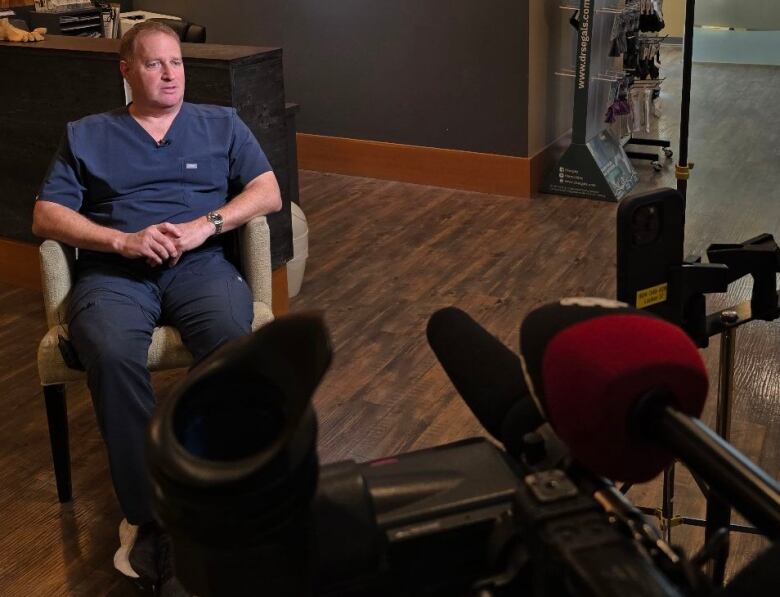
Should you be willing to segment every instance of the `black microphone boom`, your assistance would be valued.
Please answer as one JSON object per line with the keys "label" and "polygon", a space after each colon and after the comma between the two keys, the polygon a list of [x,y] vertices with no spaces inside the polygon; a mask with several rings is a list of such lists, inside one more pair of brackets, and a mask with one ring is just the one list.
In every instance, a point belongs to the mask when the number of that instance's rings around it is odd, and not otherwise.
{"label": "black microphone boom", "polygon": [[710,490],[716,492],[730,503],[747,519],[770,538],[776,540],[780,538],[780,485],[766,473],[699,420],[666,405],[662,397],[651,394],[639,403],[633,414],[636,431],[649,440],[662,445],[679,458],[688,467],[708,483]]}

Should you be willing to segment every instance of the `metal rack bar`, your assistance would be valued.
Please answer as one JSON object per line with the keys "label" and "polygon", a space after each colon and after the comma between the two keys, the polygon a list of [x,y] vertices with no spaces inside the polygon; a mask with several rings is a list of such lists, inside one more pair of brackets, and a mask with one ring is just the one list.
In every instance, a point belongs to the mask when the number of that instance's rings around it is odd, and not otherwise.
{"label": "metal rack bar", "polygon": [[631,137],[626,141],[625,145],[634,145],[649,146],[667,148],[671,146],[671,142],[667,140],[656,139],[648,138],[637,138]]}
{"label": "metal rack bar", "polygon": [[656,153],[641,152],[631,151],[626,151],[626,155],[630,158],[635,159],[651,161],[656,161],[659,159],[659,155]]}

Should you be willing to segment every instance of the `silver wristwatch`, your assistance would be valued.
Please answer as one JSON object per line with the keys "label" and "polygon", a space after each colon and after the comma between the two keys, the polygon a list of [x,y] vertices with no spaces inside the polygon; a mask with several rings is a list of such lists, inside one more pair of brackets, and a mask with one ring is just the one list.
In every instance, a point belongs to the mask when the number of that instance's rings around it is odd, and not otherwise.
{"label": "silver wristwatch", "polygon": [[212,211],[207,214],[206,219],[215,226],[215,234],[218,235],[221,233],[224,221],[222,216],[219,212]]}

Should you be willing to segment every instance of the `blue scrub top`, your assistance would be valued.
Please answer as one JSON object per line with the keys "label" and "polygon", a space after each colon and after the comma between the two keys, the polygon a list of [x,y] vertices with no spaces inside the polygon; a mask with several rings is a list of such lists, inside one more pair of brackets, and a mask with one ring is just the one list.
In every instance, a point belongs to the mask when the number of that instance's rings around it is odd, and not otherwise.
{"label": "blue scrub top", "polygon": [[254,136],[233,108],[184,103],[166,135],[166,142],[159,145],[130,114],[127,107],[105,113],[92,115],[68,124],[66,132],[39,191],[38,199],[54,202],[78,211],[95,223],[125,232],[135,232],[161,222],[184,223],[218,209],[253,179],[272,168]]}

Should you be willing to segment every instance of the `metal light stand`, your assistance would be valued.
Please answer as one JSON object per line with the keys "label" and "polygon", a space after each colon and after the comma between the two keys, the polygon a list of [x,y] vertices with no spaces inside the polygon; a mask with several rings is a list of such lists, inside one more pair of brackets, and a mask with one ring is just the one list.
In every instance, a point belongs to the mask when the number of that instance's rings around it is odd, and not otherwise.
{"label": "metal light stand", "polygon": [[[716,406],[716,414],[715,431],[728,442],[730,440],[731,412],[734,372],[734,361],[736,341],[736,327],[726,327],[721,333],[720,347],[718,400]],[[731,530],[737,530],[731,528],[731,506],[713,491],[706,493],[707,501],[705,536],[705,544],[709,544],[716,532],[723,528]],[[725,568],[729,553],[729,543],[726,539],[717,549],[715,557],[707,562],[707,572],[716,585],[722,585],[725,577]],[[736,311],[727,310],[721,313],[721,322],[728,326],[736,326],[740,320]]]}
{"label": "metal light stand", "polygon": [[[715,541],[713,556],[707,563],[707,572],[716,585],[722,585],[725,577],[725,570],[729,552],[728,533],[723,533],[721,529],[737,532],[761,534],[754,526],[731,523],[731,507],[729,503],[694,475],[694,479],[707,500],[706,518],[699,518],[675,515],[674,506],[675,463],[673,463],[663,472],[662,502],[660,508],[639,507],[642,512],[656,516],[665,541],[670,544],[672,528],[681,524],[705,527],[705,546],[711,547],[710,542]],[[719,380],[715,427],[716,432],[728,442],[730,437],[734,371],[737,328],[755,319],[771,320],[778,317],[780,313],[777,309],[763,317],[753,313],[752,304],[750,300],[707,316],[707,329],[709,337],[720,334]],[[625,493],[631,486],[627,484],[620,489]],[[780,304],[780,293],[778,293],[778,304]]]}
{"label": "metal light stand", "polygon": [[690,117],[690,106],[692,71],[692,62],[695,8],[695,0],[686,0],[686,17],[684,35],[683,64],[681,104],[680,135],[678,157],[678,163],[676,167],[677,189],[682,195],[687,200],[687,182],[694,164],[688,162],[688,144]]}

